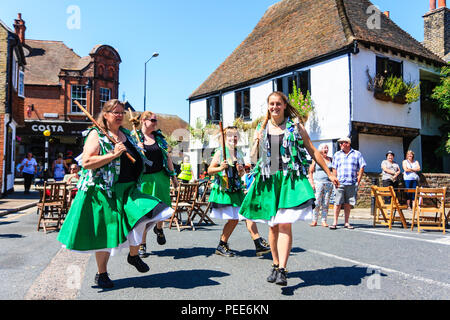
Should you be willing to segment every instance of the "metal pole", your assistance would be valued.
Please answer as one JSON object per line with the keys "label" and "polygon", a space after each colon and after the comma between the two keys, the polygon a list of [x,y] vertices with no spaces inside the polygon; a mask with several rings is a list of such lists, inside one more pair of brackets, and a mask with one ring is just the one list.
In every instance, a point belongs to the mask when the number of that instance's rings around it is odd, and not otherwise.
{"label": "metal pole", "polygon": [[149,60],[145,63],[145,69],[144,84],[144,111],[146,111],[146,67],[147,63]]}
{"label": "metal pole", "polygon": [[48,164],[49,156],[49,139],[46,135],[45,137],[45,158],[44,167],[44,171],[43,175],[44,181],[47,181],[48,177],[48,172],[49,162]]}

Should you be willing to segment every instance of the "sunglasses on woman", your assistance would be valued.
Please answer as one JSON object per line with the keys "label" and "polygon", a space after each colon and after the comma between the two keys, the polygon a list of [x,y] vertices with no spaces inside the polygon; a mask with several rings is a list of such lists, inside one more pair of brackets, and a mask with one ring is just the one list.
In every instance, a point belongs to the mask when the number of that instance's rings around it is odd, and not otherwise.
{"label": "sunglasses on woman", "polygon": [[157,123],[158,120],[156,119],[151,119],[147,118],[143,120],[148,120],[152,122],[153,123]]}

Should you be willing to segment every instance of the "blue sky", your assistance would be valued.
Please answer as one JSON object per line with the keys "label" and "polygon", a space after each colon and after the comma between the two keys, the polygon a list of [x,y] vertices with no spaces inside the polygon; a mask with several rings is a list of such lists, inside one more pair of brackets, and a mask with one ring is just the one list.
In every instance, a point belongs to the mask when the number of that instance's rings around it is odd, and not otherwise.
{"label": "blue sky", "polygon": [[[143,110],[144,92],[144,64],[155,51],[161,55],[147,63],[147,109],[159,113],[177,115],[188,122],[188,97],[232,52],[254,28],[269,6],[278,0],[200,0],[180,1],[130,0],[125,1],[113,0],[40,0],[0,0],[0,19],[12,28],[13,22],[19,11],[26,22],[26,38],[42,40],[58,40],[63,42],[81,56],[87,56],[92,48],[98,44],[107,44],[113,46],[121,54],[119,97],[127,100],[138,110]],[[423,41],[423,15],[429,10],[429,0],[372,0],[383,11],[390,11],[392,20],[419,41]],[[69,10],[73,5],[80,9],[79,28],[68,27],[75,13]]]}

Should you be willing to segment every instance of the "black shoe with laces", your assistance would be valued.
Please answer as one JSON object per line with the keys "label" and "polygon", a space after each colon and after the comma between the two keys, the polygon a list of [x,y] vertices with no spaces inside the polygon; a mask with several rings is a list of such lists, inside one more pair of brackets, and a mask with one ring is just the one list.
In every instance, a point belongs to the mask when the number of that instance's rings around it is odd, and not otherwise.
{"label": "black shoe with laces", "polygon": [[287,275],[288,271],[287,270],[283,268],[279,268],[278,271],[275,283],[278,285],[282,286],[286,286],[287,284]]}
{"label": "black shoe with laces", "polygon": [[144,262],[143,262],[139,256],[139,255],[136,256],[132,256],[129,254],[127,259],[128,263],[134,266],[137,270],[138,271],[142,273],[148,272],[150,269],[148,265]]}
{"label": "black shoe with laces", "polygon": [[158,229],[156,225],[155,226],[153,229],[154,232],[157,236],[157,243],[160,245],[164,245],[166,242],[166,240],[163,229]]}
{"label": "black shoe with laces", "polygon": [[267,276],[267,281],[271,283],[274,283],[276,280],[278,272],[278,269],[279,265],[272,264],[272,269],[268,277]]}
{"label": "black shoe with laces", "polygon": [[270,248],[269,244],[262,238],[261,237],[255,240],[254,241],[256,253],[256,256],[261,256],[271,251]]}
{"label": "black shoe with laces", "polygon": [[216,254],[221,255],[227,257],[233,257],[234,255],[234,253],[229,249],[228,244],[219,244],[215,252]]}
{"label": "black shoe with laces", "polygon": [[99,286],[101,288],[110,288],[114,287],[114,285],[110,278],[109,279],[108,273],[104,273],[98,274],[98,272],[95,276],[95,284]]}

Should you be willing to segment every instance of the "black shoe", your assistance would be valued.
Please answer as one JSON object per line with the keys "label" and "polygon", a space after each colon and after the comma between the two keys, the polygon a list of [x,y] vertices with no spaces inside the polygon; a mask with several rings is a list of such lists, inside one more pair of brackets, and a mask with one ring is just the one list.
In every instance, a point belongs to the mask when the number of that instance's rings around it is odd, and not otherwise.
{"label": "black shoe", "polygon": [[157,236],[157,243],[160,245],[164,245],[166,243],[166,239],[164,234],[163,229],[158,229],[156,225],[155,226],[153,229],[154,232]]}
{"label": "black shoe", "polygon": [[228,244],[219,244],[215,252],[216,254],[221,255],[227,257],[233,257],[234,255],[234,253],[229,249]]}
{"label": "black shoe", "polygon": [[274,282],[278,285],[282,286],[286,286],[287,284],[287,270],[283,268],[279,268],[277,274],[276,281]]}
{"label": "black shoe", "polygon": [[278,272],[278,267],[280,266],[273,264],[272,265],[272,269],[270,275],[267,277],[267,281],[271,283],[274,283],[276,280]]}
{"label": "black shoe", "polygon": [[261,256],[269,252],[270,252],[270,247],[268,243],[262,238],[261,237],[255,240],[254,241],[254,242],[256,250],[256,256]]}
{"label": "black shoe", "polygon": [[108,273],[104,273],[98,274],[98,272],[95,276],[95,284],[99,286],[101,288],[110,288],[114,287],[114,285],[110,278],[109,279]]}
{"label": "black shoe", "polygon": [[139,248],[138,253],[141,258],[144,258],[148,256],[149,255],[146,251],[146,244],[141,244]]}
{"label": "black shoe", "polygon": [[142,273],[148,272],[150,269],[148,265],[144,262],[143,262],[139,256],[132,256],[129,254],[127,259],[128,263],[136,267],[137,271],[141,272]]}

